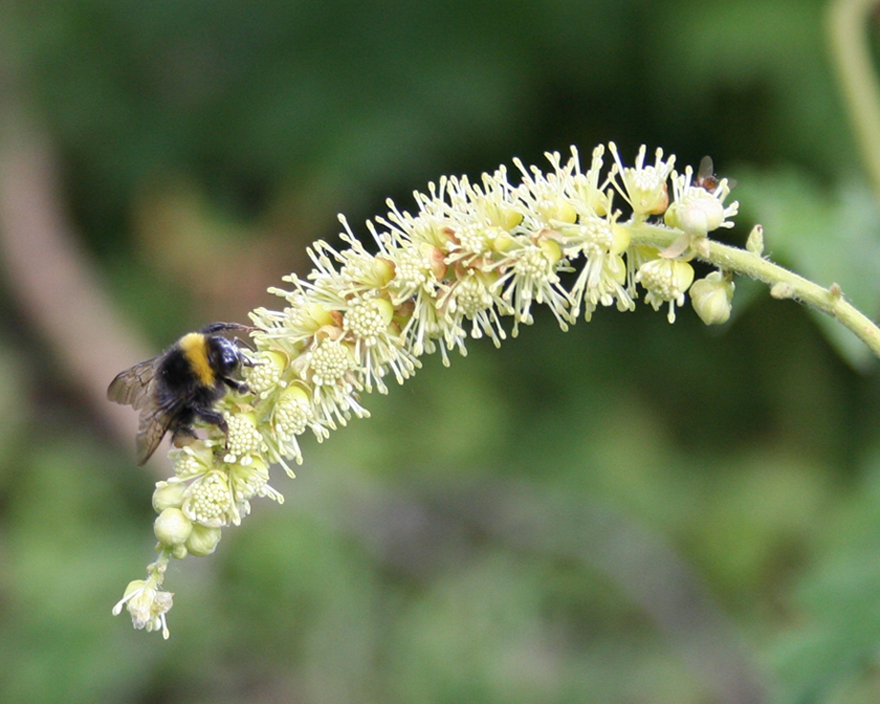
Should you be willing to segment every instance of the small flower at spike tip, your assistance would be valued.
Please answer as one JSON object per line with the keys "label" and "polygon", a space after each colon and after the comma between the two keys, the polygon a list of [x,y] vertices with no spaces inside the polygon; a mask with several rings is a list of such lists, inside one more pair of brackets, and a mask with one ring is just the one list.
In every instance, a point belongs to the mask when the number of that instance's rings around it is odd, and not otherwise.
{"label": "small flower at spike tip", "polygon": [[134,628],[147,630],[148,632],[161,630],[163,636],[166,640],[170,635],[167,625],[165,614],[171,609],[173,602],[173,594],[159,589],[152,577],[147,580],[134,580],[127,586],[124,596],[114,607],[112,611],[113,615],[119,615],[124,607],[129,611]]}

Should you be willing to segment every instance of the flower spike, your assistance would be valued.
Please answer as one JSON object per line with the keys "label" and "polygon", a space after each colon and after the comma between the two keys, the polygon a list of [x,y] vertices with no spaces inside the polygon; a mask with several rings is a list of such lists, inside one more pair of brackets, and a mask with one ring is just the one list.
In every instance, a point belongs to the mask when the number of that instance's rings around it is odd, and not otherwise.
{"label": "flower spike", "polygon": [[[278,463],[293,477],[288,463],[303,464],[299,436],[310,430],[320,442],[351,419],[369,417],[361,396],[372,391],[389,392],[388,377],[402,385],[421,366],[420,357],[438,350],[447,366],[453,349],[465,356],[469,339],[487,337],[497,346],[534,320],[535,306],[546,305],[564,331],[582,314],[588,321],[599,307],[633,311],[641,286],[647,303],[657,309],[666,305],[671,323],[694,280],[693,255],[712,259],[709,232],[732,226],[738,205],[724,203],[729,193],[728,180],[697,182],[689,166],[681,175],[673,171],[675,157],[656,149],[653,163],[646,163],[647,147],[640,147],[633,166],[625,166],[616,146],[610,142],[611,168],[604,166],[605,146],[594,148],[586,171],[574,146],[567,160],[558,152],[547,153],[547,170],[513,160],[520,179],[515,184],[504,166],[473,181],[466,177],[443,177],[416,195],[412,213],[388,200],[388,213],[366,224],[372,241],[367,248],[340,215],[342,248],[319,240],[307,249],[314,268],[304,277],[294,274],[284,277],[285,286],[268,289],[281,300],[278,309],[259,308],[251,313],[253,354],[241,393],[226,395],[217,405],[228,432],[215,425],[197,425],[201,436],[171,451],[175,476],[157,484],[154,500],[159,559],[147,568],[147,579],[132,581],[112,613],[128,609],[135,627],[169,633],[166,618],[173,596],[161,588],[170,559],[211,554],[225,529],[239,524],[259,496],[282,502],[282,495],[269,485],[269,466]],[[695,283],[694,308],[708,325],[728,319],[733,293],[731,256],[727,253],[723,269]],[[747,256],[763,261],[754,235]]]}

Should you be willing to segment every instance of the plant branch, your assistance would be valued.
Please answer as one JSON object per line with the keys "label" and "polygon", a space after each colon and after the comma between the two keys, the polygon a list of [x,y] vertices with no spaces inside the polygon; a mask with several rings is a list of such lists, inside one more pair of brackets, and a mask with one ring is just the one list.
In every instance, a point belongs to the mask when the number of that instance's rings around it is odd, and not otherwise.
{"label": "plant branch", "polygon": [[[834,318],[858,336],[876,355],[880,358],[880,329],[874,322],[845,300],[839,285],[833,282],[827,289],[783,267],[747,250],[709,240],[708,256],[699,258],[720,268],[753,278],[769,285],[773,296],[780,299],[791,298],[811,305]],[[632,223],[629,227],[633,243],[650,245],[664,250],[681,236],[680,231],[649,223]]]}

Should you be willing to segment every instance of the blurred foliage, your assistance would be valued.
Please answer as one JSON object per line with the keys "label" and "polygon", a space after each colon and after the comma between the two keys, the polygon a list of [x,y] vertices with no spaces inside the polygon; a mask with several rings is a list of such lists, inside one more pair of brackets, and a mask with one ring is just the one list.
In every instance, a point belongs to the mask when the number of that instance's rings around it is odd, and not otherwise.
{"label": "blurred foliage", "polygon": [[[288,497],[284,507],[265,503],[206,560],[187,559],[166,583],[177,594],[168,643],[110,617],[110,608],[150,558],[150,479],[133,466],[130,447],[112,447],[96,409],[84,409],[75,387],[37,339],[5,286],[2,299],[0,485],[0,700],[12,702],[605,702],[694,704],[725,699],[711,672],[682,656],[687,648],[631,596],[633,585],[565,545],[568,509],[605,506],[647,536],[664,536],[735,628],[730,642],[768,685],[767,702],[860,704],[880,698],[880,454],[877,435],[880,382],[863,349],[792,302],[771,301],[763,288],[738,281],[736,319],[722,330],[707,330],[685,309],[671,328],[661,313],[602,311],[564,335],[546,315],[498,352],[483,340],[446,370],[433,358],[413,381],[385,397],[365,399],[374,416],[308,445],[300,479],[274,481]],[[867,191],[824,50],[821,2],[683,1],[354,2],[66,0],[52,3],[7,2],[1,10],[2,61],[55,140],[71,214],[118,304],[160,345],[211,319],[242,319],[286,270],[307,271],[307,242],[336,235],[336,210],[356,223],[383,210],[387,195],[409,208],[410,191],[445,173],[476,175],[516,156],[540,164],[542,151],[615,140],[629,156],[643,142],[677,154],[682,165],[710,152],[721,175],[735,176],[743,213],[729,240],[741,244],[754,221],[764,223],[768,254],[822,284],[836,283],[871,316],[879,311],[877,203]],[[530,488],[544,515],[561,519],[543,538],[556,550],[526,549],[516,536],[488,529],[468,513],[468,498],[513,483]],[[636,570],[634,545],[598,530],[594,543]]]}

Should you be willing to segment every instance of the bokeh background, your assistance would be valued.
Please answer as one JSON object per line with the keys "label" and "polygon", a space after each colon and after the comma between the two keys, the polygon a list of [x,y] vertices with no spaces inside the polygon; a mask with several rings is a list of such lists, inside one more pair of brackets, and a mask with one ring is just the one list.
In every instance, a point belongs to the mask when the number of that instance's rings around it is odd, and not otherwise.
{"label": "bokeh background", "polygon": [[176,594],[169,641],[136,630],[109,609],[152,558],[150,491],[166,465],[133,466],[134,414],[102,400],[107,382],[124,367],[156,353],[182,333],[216,320],[245,320],[248,309],[275,302],[264,290],[288,271],[308,272],[307,243],[337,236],[339,211],[361,232],[389,196],[411,208],[411,191],[444,174],[478,175],[516,157],[540,165],[543,152],[615,140],[630,161],[641,143],[677,154],[681,165],[712,155],[719,173],[738,180],[739,226],[721,237],[741,245],[754,222],[764,223],[768,255],[826,285],[834,281],[872,317],[880,313],[880,218],[827,50],[824,1],[596,0],[423,1],[283,0],[65,0],[46,4],[6,0],[0,10],[0,702],[231,703],[517,703],[618,702],[627,704],[868,703],[880,697],[880,381],[866,351],[792,301],[772,301],[763,287],[740,281],[731,323],[707,330],[687,307],[671,327],[663,313],[602,310],[564,335],[547,314],[498,351],[483,339],[447,370],[434,358],[405,386],[364,401],[374,416],[306,445],[298,479],[274,475],[285,505],[261,502],[240,528],[227,530],[214,556],[175,563],[165,585]]}

